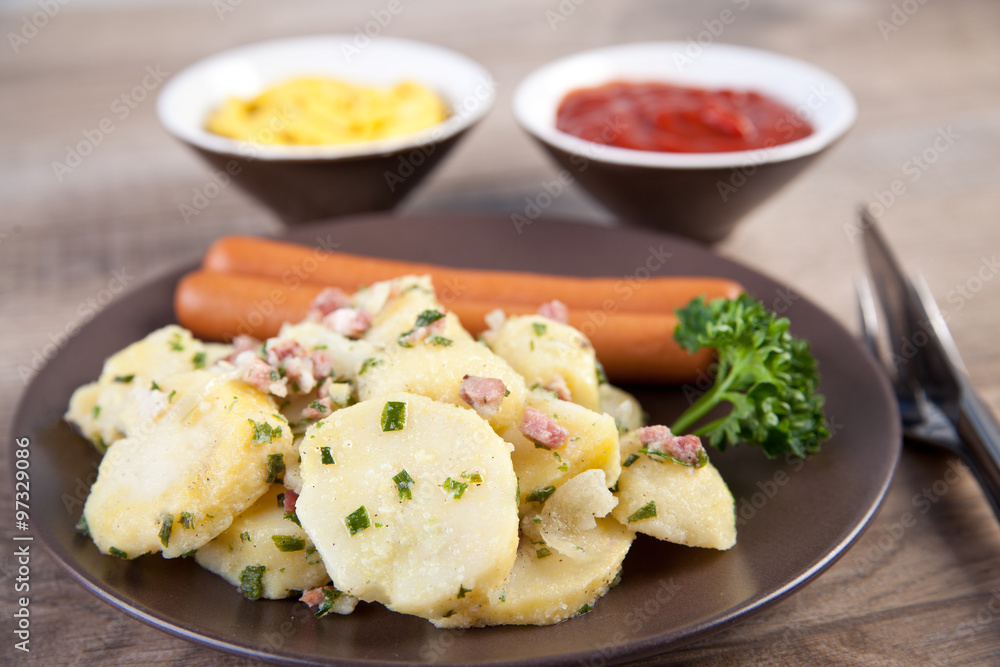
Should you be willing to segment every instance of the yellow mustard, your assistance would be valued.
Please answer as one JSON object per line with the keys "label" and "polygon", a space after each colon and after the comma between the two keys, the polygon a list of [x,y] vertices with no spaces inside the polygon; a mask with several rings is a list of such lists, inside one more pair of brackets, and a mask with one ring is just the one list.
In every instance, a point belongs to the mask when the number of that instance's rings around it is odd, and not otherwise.
{"label": "yellow mustard", "polygon": [[447,119],[448,111],[441,97],[423,85],[408,81],[389,87],[361,86],[342,81],[318,78],[300,78],[283,83],[266,90],[251,100],[230,99],[212,114],[206,124],[209,131],[235,139],[264,144],[303,145],[325,145],[374,140],[401,135],[432,126]]}

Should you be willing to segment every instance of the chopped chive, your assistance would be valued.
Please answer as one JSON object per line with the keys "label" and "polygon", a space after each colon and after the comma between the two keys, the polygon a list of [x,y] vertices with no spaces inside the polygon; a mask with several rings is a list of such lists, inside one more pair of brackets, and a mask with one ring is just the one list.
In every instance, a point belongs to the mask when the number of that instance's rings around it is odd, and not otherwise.
{"label": "chopped chive", "polygon": [[181,342],[181,337],[179,333],[174,333],[171,337],[169,342],[169,346],[172,351],[183,351],[184,349],[183,345]]}
{"label": "chopped chive", "polygon": [[429,325],[445,316],[444,313],[437,310],[427,309],[420,313],[416,319],[414,328],[417,328]]}
{"label": "chopped chive", "polygon": [[545,323],[537,322],[532,323],[532,327],[536,335],[540,337],[544,335],[547,331],[547,326]]}
{"label": "chopped chive", "polygon": [[180,524],[186,529],[194,529],[194,515],[189,512],[184,512],[180,514],[179,520]]}
{"label": "chopped chive", "polygon": [[552,486],[547,486],[533,491],[527,498],[527,502],[536,502],[542,504],[544,504],[549,497],[556,491],[556,487]]}
{"label": "chopped chive", "polygon": [[291,536],[281,535],[275,535],[271,537],[277,549],[282,552],[290,552],[305,550],[305,539]]}
{"label": "chopped chive", "polygon": [[244,531],[240,533],[240,540],[242,541],[249,542],[251,541],[251,537],[248,531]]}
{"label": "chopped chive", "polygon": [[415,481],[404,468],[392,478],[396,485],[400,499],[412,500],[412,487]]}
{"label": "chopped chive", "polygon": [[631,453],[622,464],[623,467],[629,467],[640,457],[635,453]]}
{"label": "chopped chive", "polygon": [[588,613],[593,610],[593,606],[590,604],[585,604],[578,610],[577,614],[580,615]]}
{"label": "chopped chive", "polygon": [[433,345],[440,346],[449,346],[453,344],[453,340],[437,334],[434,334],[426,338],[426,342]]}
{"label": "chopped chive", "polygon": [[301,528],[301,524],[295,512],[284,512],[284,519],[289,520],[293,522]]}
{"label": "chopped chive", "polygon": [[460,599],[465,597],[467,593],[471,593],[473,589],[468,589],[464,588],[464,586],[460,584],[460,587],[457,596]]}
{"label": "chopped chive", "polygon": [[253,428],[253,433],[252,442],[256,444],[263,444],[272,443],[274,438],[282,436],[282,426],[273,427],[267,422],[258,423],[251,419],[247,419]]}
{"label": "chopped chive", "polygon": [[157,391],[161,389],[157,382],[154,379],[152,382],[151,380],[151,385],[150,389],[153,390],[157,390]]}
{"label": "chopped chive", "polygon": [[468,483],[456,481],[449,476],[441,486],[448,493],[455,499],[461,499],[469,485]]}
{"label": "chopped chive", "polygon": [[122,559],[128,559],[127,553],[115,547],[110,547],[108,553],[112,556]]}
{"label": "chopped chive", "polygon": [[604,368],[599,360],[595,361],[596,373],[598,384],[608,384],[608,378]]}
{"label": "chopped chive", "polygon": [[358,372],[358,376],[365,374],[369,369],[383,364],[384,360],[373,357],[369,357],[364,360]]}
{"label": "chopped chive", "polygon": [[475,484],[479,484],[483,482],[483,476],[478,472],[469,473],[465,472],[462,472],[461,477],[467,480],[471,483]]}
{"label": "chopped chive", "polygon": [[238,589],[247,599],[256,600],[262,596],[263,592],[263,584],[262,579],[266,570],[266,566],[262,565],[246,566],[240,574],[240,583]]}
{"label": "chopped chive", "polygon": [[541,559],[550,556],[552,552],[548,547],[542,547],[536,550],[536,558]]}
{"label": "chopped chive", "polygon": [[203,351],[194,354],[192,358],[192,363],[195,369],[200,369],[205,368],[206,364],[206,353]]}
{"label": "chopped chive", "polygon": [[129,383],[133,381],[135,377],[135,374],[130,374],[126,375],[114,376],[114,382],[121,383]]}
{"label": "chopped chive", "polygon": [[159,540],[164,548],[168,547],[169,540],[171,535],[174,521],[174,517],[172,514],[168,514],[163,518],[159,532]]}
{"label": "chopped chive", "polygon": [[93,417],[95,420],[98,419],[101,411],[101,407],[99,405],[95,405],[92,410]]}
{"label": "chopped chive", "polygon": [[347,516],[344,521],[349,531],[352,536],[368,528],[371,524],[368,513],[364,505],[363,505]]}
{"label": "chopped chive", "polygon": [[406,419],[406,402],[390,401],[385,404],[381,417],[381,428],[383,432],[401,430],[404,428]]}
{"label": "chopped chive", "polygon": [[282,453],[268,455],[265,473],[265,481],[268,483],[274,483],[282,476],[285,471],[285,464]]}
{"label": "chopped chive", "polygon": [[320,447],[321,457],[321,464],[328,465],[335,464],[335,461],[331,453],[330,447]]}
{"label": "chopped chive", "polygon": [[653,518],[657,516],[655,501],[651,500],[645,505],[640,508],[626,519],[629,523],[646,519]]}
{"label": "chopped chive", "polygon": [[171,403],[176,394],[176,390],[172,390],[168,397],[168,403]]}
{"label": "chopped chive", "polygon": [[322,587],[323,599],[314,617],[320,618],[329,613],[332,609],[335,603],[343,594],[341,591],[331,586]]}

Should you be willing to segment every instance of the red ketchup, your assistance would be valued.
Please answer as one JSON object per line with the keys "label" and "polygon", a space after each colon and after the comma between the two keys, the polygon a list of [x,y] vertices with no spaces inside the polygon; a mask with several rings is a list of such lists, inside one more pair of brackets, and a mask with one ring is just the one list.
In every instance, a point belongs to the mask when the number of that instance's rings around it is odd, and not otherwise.
{"label": "red ketchup", "polygon": [[564,97],[557,112],[556,129],[589,141],[636,150],[687,153],[704,153],[754,150],[791,142],[809,136],[814,131],[810,124],[789,107],[758,93],[727,90],[706,90],[659,83],[638,83],[615,81],[597,87],[574,90]]}

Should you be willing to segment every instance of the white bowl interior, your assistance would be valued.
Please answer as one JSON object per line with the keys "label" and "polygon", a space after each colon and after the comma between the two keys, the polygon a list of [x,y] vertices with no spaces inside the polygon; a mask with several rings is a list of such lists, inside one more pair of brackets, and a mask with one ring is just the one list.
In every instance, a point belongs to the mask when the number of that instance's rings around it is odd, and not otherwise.
{"label": "white bowl interior", "polygon": [[[494,80],[482,66],[465,56],[434,45],[392,38],[374,38],[366,43],[351,34],[292,38],[258,43],[233,49],[201,60],[178,73],[165,85],[157,100],[157,111],[162,124],[174,135],[197,146],[217,152],[250,155],[257,159],[315,159],[377,155],[448,138],[478,121],[492,106],[495,96]],[[284,146],[257,144],[230,139],[207,131],[204,126],[210,113],[231,97],[249,98],[275,84],[303,76],[331,77],[365,85],[391,85],[404,80],[414,80],[436,91],[450,107],[451,116],[441,124],[421,131],[381,140],[324,146]]]}
{"label": "white bowl interior", "polygon": [[[620,164],[668,168],[716,168],[785,161],[820,151],[841,136],[854,122],[857,112],[856,102],[845,85],[827,72],[797,59],[756,49],[720,44],[700,46],[694,43],[652,42],[604,48],[573,55],[543,66],[524,79],[515,91],[513,103],[515,117],[526,130],[540,139],[570,153],[586,155],[589,159]],[[575,89],[600,85],[615,80],[642,82],[656,81],[700,88],[756,91],[782,102],[811,123],[814,133],[800,140],[763,149],[748,151],[692,154],[643,151],[596,144],[556,130],[555,123],[558,106],[566,94]]]}

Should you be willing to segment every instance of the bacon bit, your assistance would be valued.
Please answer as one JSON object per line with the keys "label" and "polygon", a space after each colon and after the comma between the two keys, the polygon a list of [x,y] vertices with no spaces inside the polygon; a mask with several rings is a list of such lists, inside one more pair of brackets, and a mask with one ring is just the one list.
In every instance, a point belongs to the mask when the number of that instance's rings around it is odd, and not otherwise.
{"label": "bacon bit", "polygon": [[331,400],[328,396],[314,401],[308,406],[302,410],[302,417],[305,419],[321,419],[329,415],[332,410]]}
{"label": "bacon bit", "polygon": [[558,300],[554,300],[541,305],[538,310],[538,314],[549,319],[568,325],[568,317],[569,313],[568,308],[565,304]]}
{"label": "bacon bit", "polygon": [[284,492],[283,506],[285,512],[295,513],[296,502],[299,494],[293,490],[286,488]]}
{"label": "bacon bit", "polygon": [[370,328],[373,320],[372,315],[363,309],[349,308],[341,308],[330,313],[323,318],[323,325],[335,332],[349,338],[355,338],[359,337]]}
{"label": "bacon bit", "polygon": [[334,370],[332,357],[328,351],[324,349],[317,349],[312,352],[310,356],[313,366],[313,373],[317,379],[321,377],[329,378],[332,374]]}
{"label": "bacon bit", "polygon": [[350,306],[350,296],[340,288],[334,287],[327,287],[315,297],[310,306],[310,311],[318,313],[321,318],[337,310]]}
{"label": "bacon bit", "polygon": [[254,337],[244,334],[240,334],[235,337],[232,342],[233,349],[231,353],[225,357],[225,361],[235,364],[238,356],[243,352],[259,350],[262,342]]}
{"label": "bacon bit", "polygon": [[236,359],[236,366],[240,369],[243,380],[263,393],[270,393],[284,398],[287,394],[287,378],[274,379],[275,369],[258,357],[253,352],[247,351],[240,354]]}
{"label": "bacon bit", "polygon": [[661,425],[655,425],[640,428],[636,430],[639,441],[650,449],[656,449],[680,461],[694,465],[698,463],[699,455],[704,449],[699,437],[695,435],[674,436],[668,427]]}
{"label": "bacon bit", "polygon": [[299,358],[307,356],[306,350],[301,344],[294,340],[284,339],[272,339],[268,341],[266,348],[267,356],[267,363],[272,367],[277,368],[289,358]]}
{"label": "bacon bit", "polygon": [[315,607],[319,605],[324,601],[325,597],[323,592],[325,588],[331,588],[329,587],[317,587],[304,592],[298,601],[305,603],[310,607]]}
{"label": "bacon bit", "polygon": [[560,425],[540,410],[530,407],[526,407],[518,428],[523,435],[536,444],[551,449],[557,449],[565,443],[569,436],[569,431]]}
{"label": "bacon bit", "polygon": [[286,378],[291,382],[295,393],[306,394],[312,391],[316,386],[317,382],[311,357],[292,357],[283,362],[282,367],[284,369]]}
{"label": "bacon bit", "polygon": [[322,399],[330,397],[330,392],[333,387],[334,383],[333,379],[328,376],[320,385],[318,391],[318,398]]}
{"label": "bacon bit", "polygon": [[487,418],[493,416],[498,410],[503,399],[507,394],[507,390],[502,380],[495,378],[489,378],[469,375],[465,375],[459,389],[459,397],[468,404],[482,417]]}
{"label": "bacon bit", "polygon": [[560,374],[556,374],[550,382],[543,387],[543,388],[556,394],[559,400],[570,401],[572,397],[571,392],[565,380]]}

